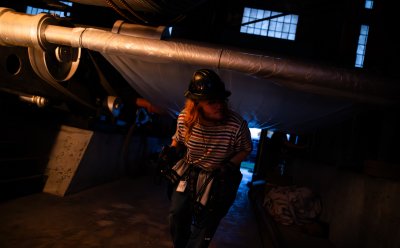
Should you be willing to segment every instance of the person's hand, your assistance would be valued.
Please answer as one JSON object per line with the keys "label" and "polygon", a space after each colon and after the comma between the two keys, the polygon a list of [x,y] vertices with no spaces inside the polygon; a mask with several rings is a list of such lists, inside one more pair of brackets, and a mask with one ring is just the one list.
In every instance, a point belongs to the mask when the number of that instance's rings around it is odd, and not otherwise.
{"label": "person's hand", "polygon": [[176,152],[176,147],[172,146],[164,145],[159,155],[159,162],[167,163],[170,164],[176,162],[178,159],[177,150]]}
{"label": "person's hand", "polygon": [[219,208],[224,208],[229,209],[229,208],[235,199],[242,177],[239,166],[230,161],[225,161],[227,162],[222,163],[217,175],[217,184],[214,202]]}
{"label": "person's hand", "polygon": [[172,168],[179,159],[176,149],[174,146],[172,146],[164,145],[159,155],[158,162],[158,172],[165,178],[172,183],[176,183],[179,179],[179,177],[175,171]]}

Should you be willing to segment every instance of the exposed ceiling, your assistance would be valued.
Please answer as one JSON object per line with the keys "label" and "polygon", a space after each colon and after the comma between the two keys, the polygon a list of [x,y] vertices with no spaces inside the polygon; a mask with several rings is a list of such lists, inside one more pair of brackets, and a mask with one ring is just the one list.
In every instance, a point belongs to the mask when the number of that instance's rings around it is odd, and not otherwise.
{"label": "exposed ceiling", "polygon": [[[301,1],[231,1],[179,0],[157,1],[115,0],[74,0],[72,7],[55,0],[23,0],[25,5],[71,12],[69,21],[77,26],[89,26],[109,31],[117,20],[153,27],[162,26],[173,27],[171,34],[162,41],[147,41],[142,44],[133,37],[131,41],[143,50],[130,54],[113,54],[113,44],[108,44],[99,50],[90,45],[83,52],[79,73],[84,79],[96,81],[100,88],[78,83],[71,89],[90,103],[107,95],[105,82],[126,100],[139,94],[174,115],[179,110],[184,100],[182,94],[193,70],[206,66],[215,68],[233,92],[231,104],[243,114],[253,126],[283,129],[290,131],[302,131],[340,119],[362,106],[398,107],[399,97],[398,77],[395,69],[399,64],[397,58],[399,51],[390,32],[396,27],[389,14],[392,10],[390,3],[376,2],[374,11],[364,11],[361,1],[319,1],[315,0]],[[291,41],[246,35],[239,32],[244,6],[298,14],[300,18],[296,41]],[[354,69],[354,62],[360,23],[368,23],[371,27],[364,69]],[[57,95],[44,87],[13,86],[9,91],[28,92]],[[8,7],[20,12],[26,11],[24,5],[6,0],[2,7]],[[221,52],[218,64],[213,64],[214,56],[208,53],[214,49]],[[150,50],[159,51],[163,56],[151,54]],[[83,94],[90,87],[100,89]],[[202,56],[207,58],[205,62],[197,63]],[[169,55],[173,63],[166,64]],[[7,54],[15,54],[7,48]],[[80,79],[76,77],[71,81]]]}

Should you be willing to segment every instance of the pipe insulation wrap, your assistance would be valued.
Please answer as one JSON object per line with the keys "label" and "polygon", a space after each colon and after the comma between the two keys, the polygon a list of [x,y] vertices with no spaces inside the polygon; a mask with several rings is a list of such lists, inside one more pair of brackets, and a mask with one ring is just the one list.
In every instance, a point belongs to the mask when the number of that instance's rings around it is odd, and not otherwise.
{"label": "pipe insulation wrap", "polygon": [[346,91],[345,95],[361,93],[369,95],[379,95],[399,99],[399,85],[387,79],[347,70],[291,60],[250,53],[243,51],[237,51],[220,48],[215,48],[187,43],[150,39],[117,34],[101,30],[90,28],[83,31],[79,28],[61,28],[50,25],[46,28],[46,38],[48,42],[59,43],[75,47],[79,43],[81,47],[112,55],[131,56],[146,60],[151,59],[160,62],[173,62],[211,67],[236,71],[259,78],[271,79],[284,86],[299,90],[312,91],[314,87],[320,94],[325,87],[329,92],[338,91]]}
{"label": "pipe insulation wrap", "polygon": [[[0,44],[24,46],[51,43],[75,47],[85,48],[107,54],[135,58],[133,59],[153,61],[159,63],[177,63],[231,70],[262,79],[267,79],[285,87],[312,93],[349,97],[357,100],[361,99],[374,102],[398,103],[400,98],[400,84],[389,78],[385,78],[368,74],[364,71],[349,70],[281,58],[271,57],[240,50],[230,50],[223,48],[216,48],[209,45],[200,45],[188,43],[169,41],[125,35],[95,28],[85,28],[77,27],[73,28],[56,26],[48,24],[46,15],[39,15],[35,17],[18,14],[0,8]],[[39,35],[32,30],[40,30]],[[16,23],[11,22],[15,19],[19,19]],[[12,15],[19,18],[11,18]]]}
{"label": "pipe insulation wrap", "polygon": [[39,48],[45,50],[48,44],[44,36],[44,30],[47,25],[57,23],[56,19],[51,15],[42,13],[37,15],[31,15],[23,14],[15,12],[11,9],[5,8],[0,8],[0,45],[9,46],[18,46]]}

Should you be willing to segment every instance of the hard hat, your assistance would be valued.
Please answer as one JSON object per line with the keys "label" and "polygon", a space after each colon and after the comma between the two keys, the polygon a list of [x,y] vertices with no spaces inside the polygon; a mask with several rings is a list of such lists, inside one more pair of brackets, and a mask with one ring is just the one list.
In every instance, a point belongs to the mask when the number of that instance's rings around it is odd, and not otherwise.
{"label": "hard hat", "polygon": [[194,100],[200,100],[221,99],[225,99],[231,95],[231,92],[226,90],[224,84],[221,80],[219,76],[213,71],[209,69],[200,69],[194,73],[190,82],[188,90],[185,93],[185,97]]}

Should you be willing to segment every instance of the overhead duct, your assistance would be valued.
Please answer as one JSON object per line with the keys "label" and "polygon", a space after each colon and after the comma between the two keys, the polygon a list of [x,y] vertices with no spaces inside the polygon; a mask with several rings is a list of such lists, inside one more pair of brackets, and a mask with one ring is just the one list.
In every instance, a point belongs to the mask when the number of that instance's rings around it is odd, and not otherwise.
{"label": "overhead duct", "polygon": [[[282,86],[293,89],[316,94],[329,95],[337,97],[343,97],[362,102],[384,104],[398,104],[400,95],[400,86],[391,80],[350,70],[329,67],[280,58],[271,57],[240,50],[235,50],[195,44],[135,37],[94,28],[74,27],[65,27],[49,24],[42,24],[43,35],[39,37],[41,43],[49,43],[77,48],[85,48],[107,54],[136,57],[138,60],[143,59],[194,65],[230,70],[238,72],[255,77],[270,80]],[[18,37],[22,34],[8,29],[6,33],[0,31],[0,44],[20,46],[26,45],[26,39],[10,39],[10,37]],[[2,15],[6,14],[20,15],[0,7],[0,23],[3,28],[10,23],[3,23]],[[30,24],[20,22],[21,26]]]}

